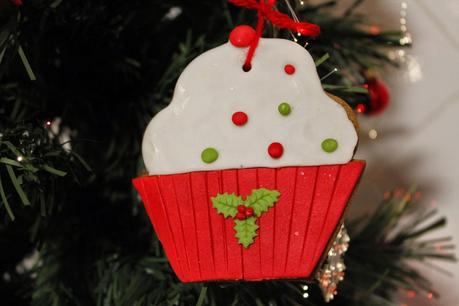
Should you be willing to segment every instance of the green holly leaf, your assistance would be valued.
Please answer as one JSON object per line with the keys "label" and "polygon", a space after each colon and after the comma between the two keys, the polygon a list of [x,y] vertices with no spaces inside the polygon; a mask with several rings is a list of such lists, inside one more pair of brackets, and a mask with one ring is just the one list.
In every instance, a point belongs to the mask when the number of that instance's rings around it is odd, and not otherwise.
{"label": "green holly leaf", "polygon": [[236,224],[234,228],[236,231],[236,239],[237,237],[239,243],[243,245],[246,248],[251,245],[254,241],[254,239],[257,235],[257,231],[259,227],[256,223],[256,218],[252,217],[251,217],[244,220],[235,220],[235,224]]}
{"label": "green holly leaf", "polygon": [[254,208],[255,216],[260,217],[262,213],[266,212],[269,208],[273,207],[276,202],[277,202],[280,195],[280,192],[276,190],[268,190],[263,188],[259,189],[253,191],[251,195],[248,196],[245,202],[246,206]]}
{"label": "green holly leaf", "polygon": [[216,208],[218,212],[218,213],[223,214],[225,218],[230,217],[235,217],[237,213],[237,207],[243,202],[241,197],[234,194],[230,194],[227,193],[223,194],[219,194],[215,197],[212,197],[211,200],[213,204],[214,208]]}
{"label": "green holly leaf", "polygon": [[[219,194],[216,196],[211,198],[211,200],[215,209],[226,218],[230,217],[234,218],[236,235],[237,241],[247,249],[254,241],[259,227],[256,223],[257,219],[277,202],[280,195],[280,192],[276,190],[270,190],[262,188],[262,189],[253,190],[251,196],[250,194],[244,202],[241,197],[234,194]],[[253,216],[246,218],[242,211],[239,213],[244,215],[235,217],[238,213],[238,206],[242,204],[247,209],[248,207],[253,208]]]}

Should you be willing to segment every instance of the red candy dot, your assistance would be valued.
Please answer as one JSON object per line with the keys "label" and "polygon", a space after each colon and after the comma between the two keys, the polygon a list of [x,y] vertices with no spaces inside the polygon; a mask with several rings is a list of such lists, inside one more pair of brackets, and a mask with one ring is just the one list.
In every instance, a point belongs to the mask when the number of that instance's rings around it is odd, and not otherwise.
{"label": "red candy dot", "polygon": [[284,149],[282,145],[282,144],[276,142],[269,145],[268,151],[269,155],[273,158],[276,159],[280,158],[283,155]]}
{"label": "red candy dot", "polygon": [[242,112],[237,112],[232,115],[232,122],[237,126],[241,126],[245,125],[248,121],[248,117],[246,113]]}
{"label": "red candy dot", "polygon": [[289,64],[287,65],[285,65],[284,69],[286,73],[290,75],[294,74],[296,70],[294,66]]}
{"label": "red candy dot", "polygon": [[252,27],[245,25],[235,27],[230,34],[230,35],[229,39],[232,45],[239,48],[244,48],[250,46],[256,35],[255,31]]}

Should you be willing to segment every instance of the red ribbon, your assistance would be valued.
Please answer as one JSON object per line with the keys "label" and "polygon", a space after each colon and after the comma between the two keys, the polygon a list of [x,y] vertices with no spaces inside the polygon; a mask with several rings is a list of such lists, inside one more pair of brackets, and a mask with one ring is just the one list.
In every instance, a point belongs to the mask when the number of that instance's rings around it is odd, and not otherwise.
{"label": "red ribbon", "polygon": [[296,22],[287,15],[274,10],[273,8],[276,4],[276,0],[261,0],[258,2],[255,0],[229,0],[229,2],[237,6],[253,9],[258,11],[258,21],[256,29],[257,36],[254,40],[251,45],[244,65],[246,69],[250,69],[252,59],[254,55],[264,28],[265,18],[271,22],[274,25],[278,27],[292,30],[304,36],[310,36],[315,37],[320,34],[320,27],[315,24],[304,22]]}

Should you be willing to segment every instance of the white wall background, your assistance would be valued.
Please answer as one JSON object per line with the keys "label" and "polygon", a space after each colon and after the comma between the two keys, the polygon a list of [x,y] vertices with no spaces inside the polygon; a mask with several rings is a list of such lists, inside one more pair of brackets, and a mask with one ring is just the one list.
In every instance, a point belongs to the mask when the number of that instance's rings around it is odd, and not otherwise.
{"label": "white wall background", "polygon": [[[354,211],[363,209],[365,204],[373,204],[371,200],[382,198],[384,192],[395,187],[408,187],[414,183],[418,184],[423,196],[423,202],[438,207],[440,214],[445,215],[449,218],[449,225],[434,236],[449,235],[454,236],[454,243],[459,246],[459,0],[404,0],[408,4],[407,15],[407,26],[414,39],[413,49],[407,50],[407,64],[399,71],[388,71],[383,77],[390,88],[392,95],[392,103],[389,109],[379,117],[360,117],[362,128],[362,142],[358,156],[368,161],[368,167],[364,178],[355,197]],[[422,268],[423,273],[434,283],[436,289],[441,295],[441,300],[433,301],[424,296],[411,299],[401,295],[399,305],[439,305],[452,306],[459,305],[459,264],[442,264],[437,265],[451,274],[450,277],[432,268]],[[364,13],[376,24],[382,25],[382,29],[391,29],[400,27],[400,10],[402,0],[369,0],[359,9]],[[378,131],[379,137],[375,140],[369,140],[368,131],[373,128]]]}

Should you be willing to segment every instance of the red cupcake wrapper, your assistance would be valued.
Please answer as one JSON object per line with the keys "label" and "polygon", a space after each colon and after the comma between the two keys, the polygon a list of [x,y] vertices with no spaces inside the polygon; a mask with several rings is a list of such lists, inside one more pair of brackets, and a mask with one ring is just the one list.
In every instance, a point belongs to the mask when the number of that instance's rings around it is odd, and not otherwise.
{"label": "red cupcake wrapper", "polygon": [[[174,271],[182,282],[192,282],[216,280],[248,280],[308,278],[312,275],[342,218],[344,210],[365,166],[364,161],[353,161],[346,164],[308,167],[260,168],[199,172],[180,174],[139,177],[133,181],[143,200],[147,211]],[[218,194],[229,193],[246,196],[257,188],[275,189],[281,193],[279,201],[258,219],[258,234],[253,244],[246,248],[239,244],[235,236],[234,222],[232,218],[225,219],[212,205],[211,198]]]}

